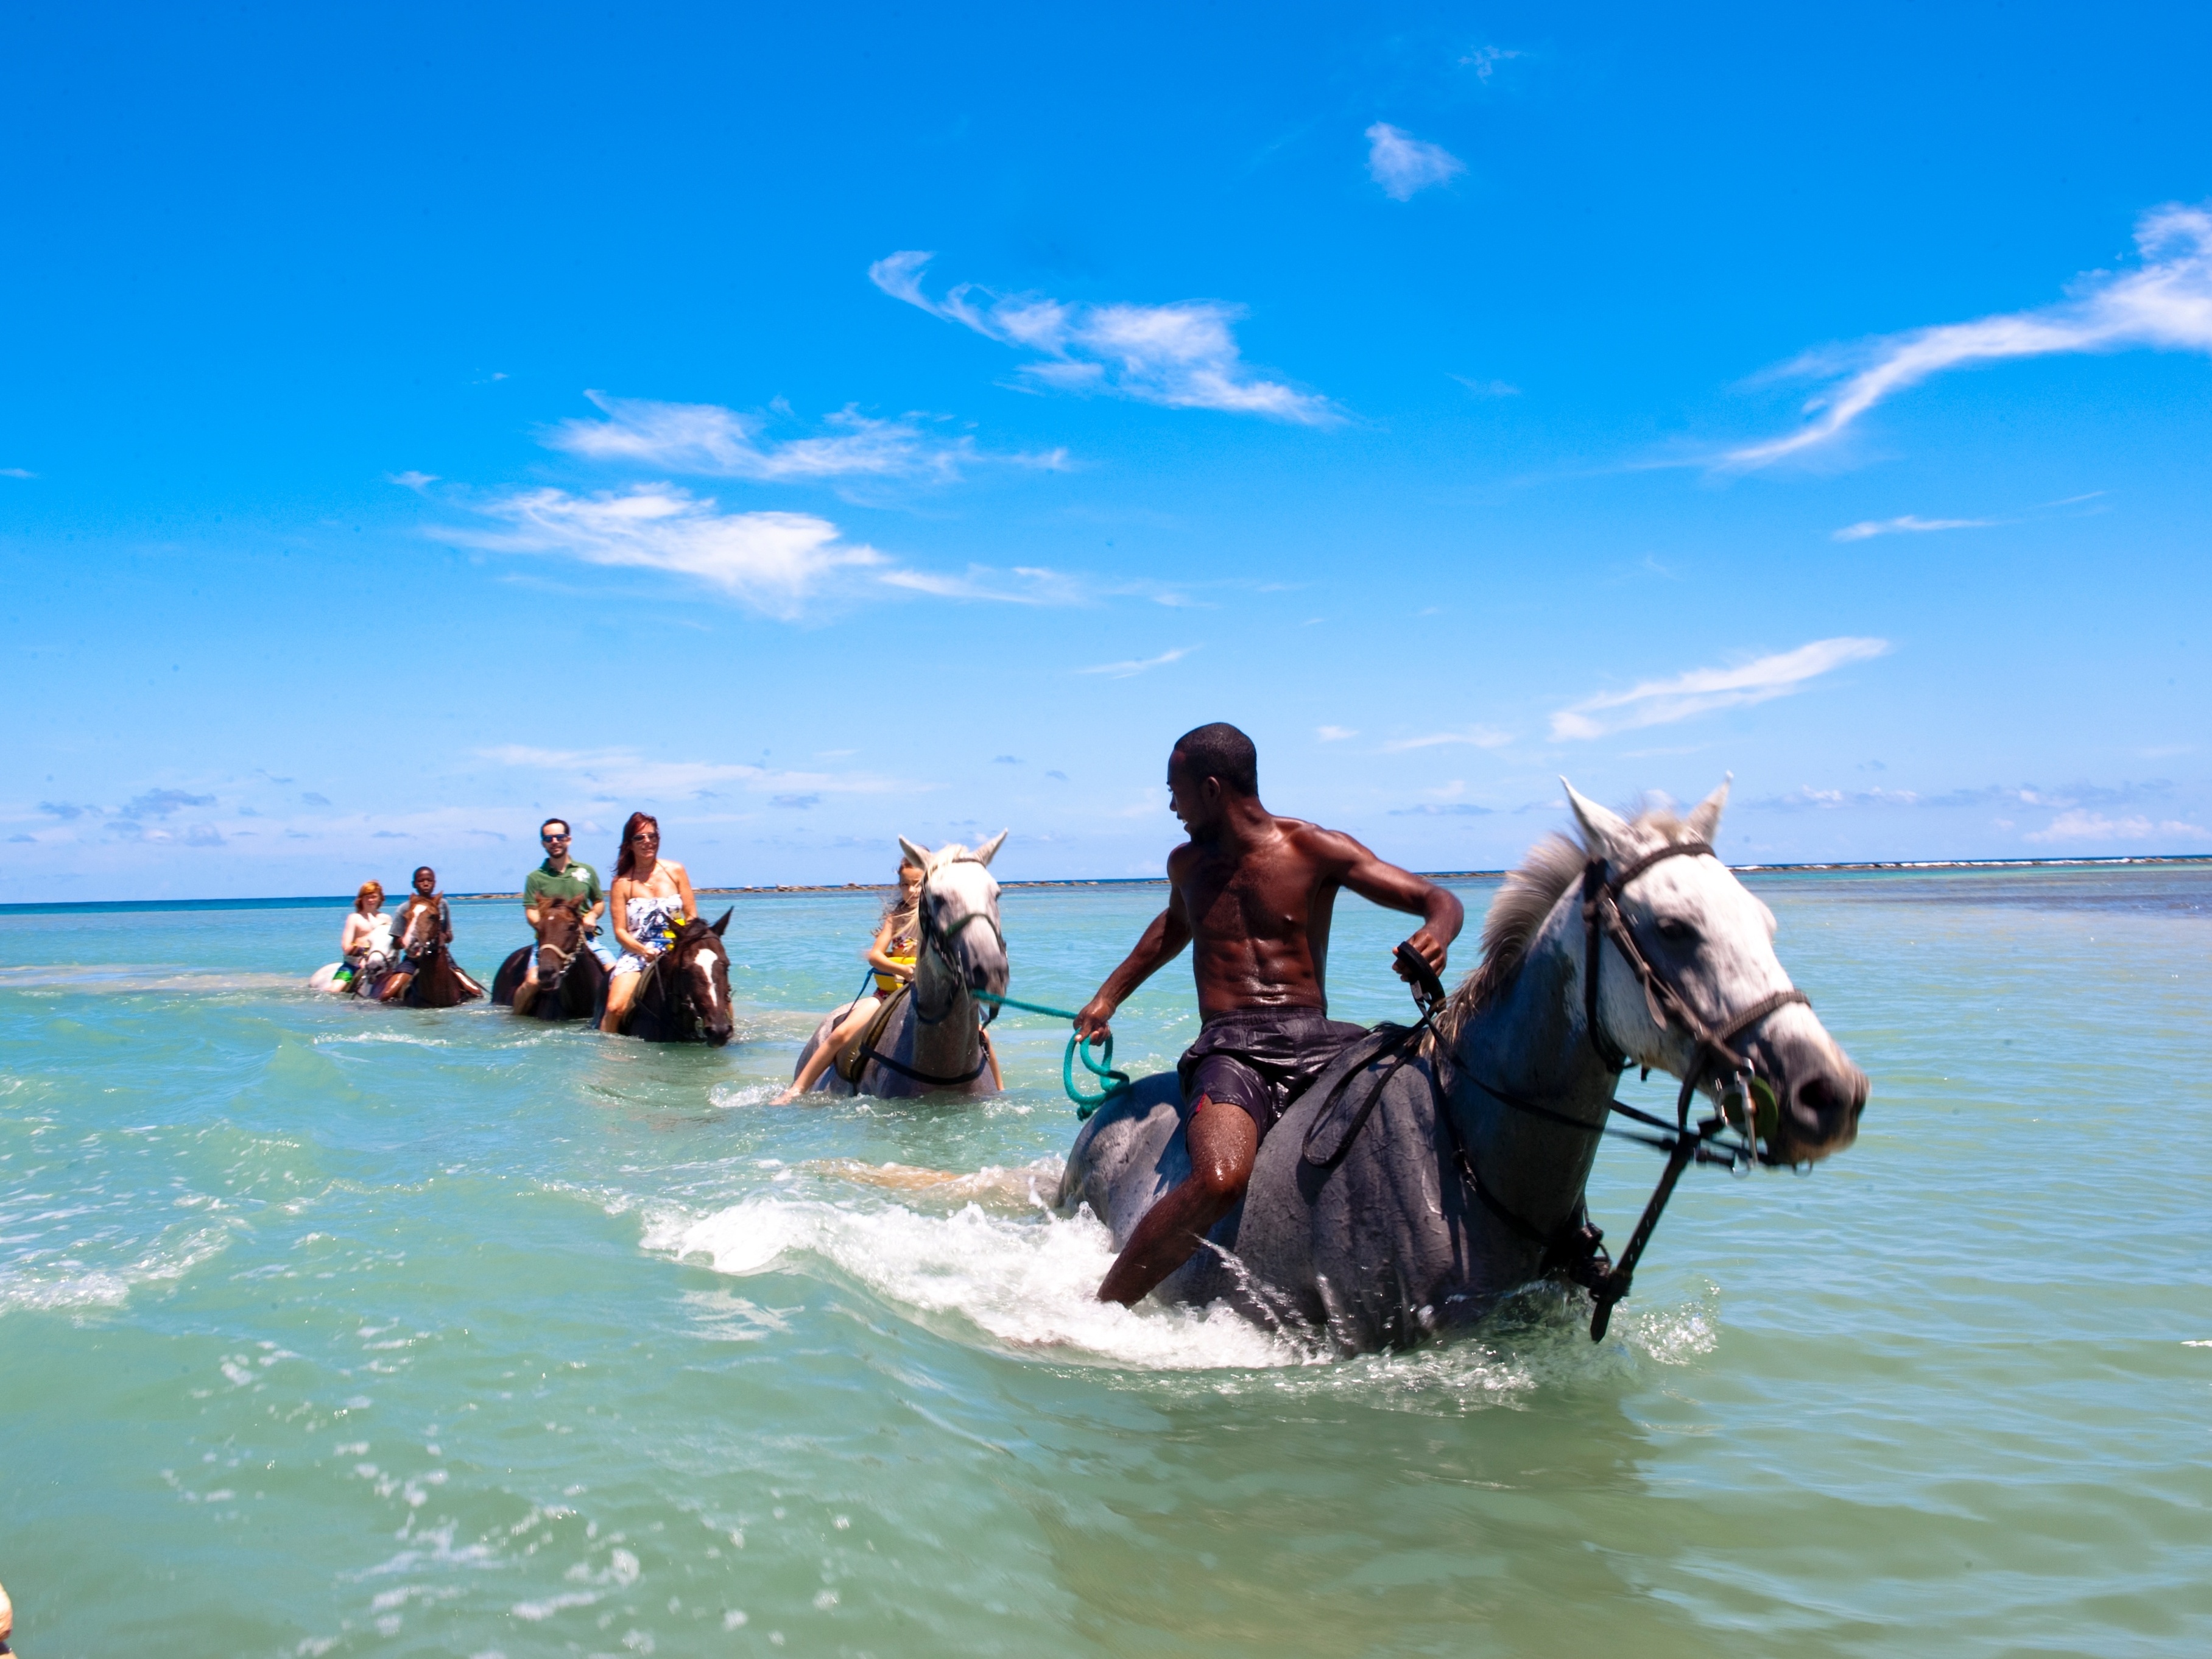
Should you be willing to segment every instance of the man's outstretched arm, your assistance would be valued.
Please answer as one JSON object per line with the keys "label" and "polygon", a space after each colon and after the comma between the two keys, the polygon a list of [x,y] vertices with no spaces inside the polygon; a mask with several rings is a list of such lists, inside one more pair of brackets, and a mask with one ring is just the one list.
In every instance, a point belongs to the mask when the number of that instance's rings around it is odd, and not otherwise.
{"label": "man's outstretched arm", "polygon": [[1152,975],[1177,955],[1190,941],[1192,932],[1179,891],[1172,889],[1169,904],[1149,925],[1138,944],[1077,1015],[1074,1027],[1085,1036],[1097,1042],[1110,1034],[1109,1022],[1121,1003]]}
{"label": "man's outstretched arm", "polygon": [[[1351,837],[1342,836],[1352,854],[1340,878],[1343,885],[1374,903],[1405,913],[1421,915],[1425,923],[1407,941],[1440,977],[1446,967],[1449,948],[1464,926],[1464,908],[1455,896],[1428,879],[1383,860]],[[1402,979],[1407,976],[1403,968],[1394,962],[1394,969]]]}

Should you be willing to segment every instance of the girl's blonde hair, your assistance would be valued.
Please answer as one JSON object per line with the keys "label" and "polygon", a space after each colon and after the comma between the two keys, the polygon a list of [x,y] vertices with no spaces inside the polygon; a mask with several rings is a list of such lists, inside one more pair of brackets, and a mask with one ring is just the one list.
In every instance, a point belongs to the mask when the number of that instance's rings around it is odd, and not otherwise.
{"label": "girl's blonde hair", "polygon": [[380,883],[373,879],[362,884],[356,891],[356,909],[359,912],[372,894],[380,901],[385,896],[385,890]]}

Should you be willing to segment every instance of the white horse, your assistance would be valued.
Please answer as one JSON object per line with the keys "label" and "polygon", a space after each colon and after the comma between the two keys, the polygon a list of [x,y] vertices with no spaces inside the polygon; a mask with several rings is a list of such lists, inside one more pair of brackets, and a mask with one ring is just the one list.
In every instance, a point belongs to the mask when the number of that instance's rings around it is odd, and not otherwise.
{"label": "white horse", "polygon": [[[1568,789],[1583,840],[1549,837],[1506,880],[1483,925],[1484,958],[1418,1042],[1358,1042],[1291,1107],[1261,1146],[1244,1200],[1156,1294],[1194,1305],[1224,1297],[1257,1322],[1299,1325],[1346,1351],[1403,1345],[1480,1318],[1516,1288],[1552,1273],[1588,1285],[1605,1313],[1620,1293],[1674,1176],[1735,1138],[1740,1159],[1775,1165],[1817,1161],[1851,1144],[1869,1085],[1795,989],[1771,946],[1775,918],[1711,852],[1728,785],[1683,818],[1652,811],[1631,823]],[[1663,1134],[1674,1146],[1645,1223],[1610,1270],[1588,1224],[1583,1193],[1621,1068],[1634,1063],[1681,1078],[1683,1113],[1699,1092],[1719,1103],[1735,1135]],[[1149,1206],[1189,1171],[1175,1076],[1150,1077],[1091,1119],[1073,1145],[1058,1199],[1063,1212],[1086,1203],[1122,1247]]]}
{"label": "white horse", "polygon": [[[1004,994],[1010,973],[998,912],[999,886],[988,867],[1007,836],[1003,832],[977,849],[953,843],[931,853],[899,836],[905,859],[925,872],[919,900],[917,958],[914,982],[873,1042],[855,1083],[847,1083],[834,1065],[823,1073],[813,1091],[902,1098],[947,1091],[977,1096],[997,1092],[975,991]],[[853,1006],[848,1002],[823,1019],[794,1066],[794,1077]]]}

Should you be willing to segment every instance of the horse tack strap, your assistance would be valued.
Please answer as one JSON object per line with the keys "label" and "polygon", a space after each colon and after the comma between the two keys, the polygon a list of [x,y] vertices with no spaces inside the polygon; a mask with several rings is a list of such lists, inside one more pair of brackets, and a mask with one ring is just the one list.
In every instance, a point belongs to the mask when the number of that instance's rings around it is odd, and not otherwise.
{"label": "horse tack strap", "polygon": [[[1332,1171],[1340,1164],[1364,1127],[1393,1076],[1419,1054],[1418,1038],[1429,1024],[1426,1018],[1409,1028],[1384,1024],[1373,1034],[1383,1038],[1372,1053],[1346,1070],[1326,1098],[1308,1130],[1300,1152],[1304,1162],[1316,1168]],[[1354,1077],[1385,1059],[1395,1049],[1400,1050],[1345,1122],[1332,1147],[1317,1151],[1316,1143],[1329,1126],[1335,1109]]]}

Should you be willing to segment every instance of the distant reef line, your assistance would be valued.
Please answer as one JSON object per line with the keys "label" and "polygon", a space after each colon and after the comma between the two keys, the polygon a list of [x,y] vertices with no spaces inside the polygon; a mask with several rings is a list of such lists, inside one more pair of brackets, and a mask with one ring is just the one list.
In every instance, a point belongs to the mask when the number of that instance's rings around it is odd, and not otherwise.
{"label": "distant reef line", "polygon": [[[1729,866],[1738,872],[1764,874],[2101,869],[2131,866],[2212,866],[2212,854],[2008,859],[1739,863]],[[269,897],[0,902],[0,915],[300,908],[348,908],[356,902],[351,894]],[[845,883],[700,887],[694,890],[698,897],[768,898],[787,896],[887,893],[890,884]],[[1006,890],[1060,890],[1165,887],[1164,877],[1012,879],[1000,884]],[[1440,881],[1499,880],[1509,872],[1505,868],[1421,872],[1427,878]],[[456,902],[520,902],[520,891],[449,892],[446,896]]]}

